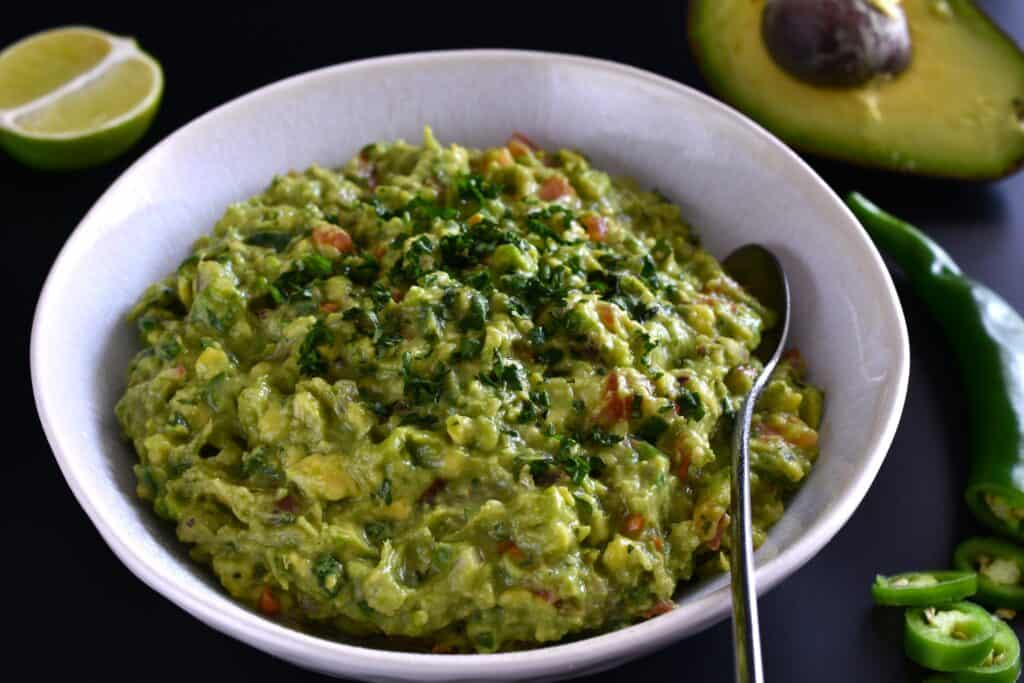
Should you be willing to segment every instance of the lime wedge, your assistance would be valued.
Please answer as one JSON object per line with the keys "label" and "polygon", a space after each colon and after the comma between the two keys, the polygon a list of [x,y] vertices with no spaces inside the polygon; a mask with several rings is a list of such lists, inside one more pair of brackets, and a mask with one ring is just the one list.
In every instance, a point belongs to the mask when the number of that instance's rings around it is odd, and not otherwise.
{"label": "lime wedge", "polygon": [[62,27],[30,36],[0,52],[0,146],[22,163],[41,169],[74,169],[100,164],[124,152],[144,134],[156,113],[163,88],[163,74],[158,62],[140,50],[134,39],[116,36],[89,27]]}

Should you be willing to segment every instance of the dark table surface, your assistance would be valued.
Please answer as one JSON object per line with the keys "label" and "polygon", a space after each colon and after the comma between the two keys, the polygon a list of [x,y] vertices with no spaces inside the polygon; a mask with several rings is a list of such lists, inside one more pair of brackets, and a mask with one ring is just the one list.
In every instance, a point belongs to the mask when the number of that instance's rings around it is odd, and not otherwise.
{"label": "dark table surface", "polygon": [[[704,89],[684,43],[684,3],[668,2],[609,13],[563,3],[470,4],[423,3],[409,9],[393,3],[363,3],[356,14],[348,3],[227,7],[212,3],[194,8],[133,3],[134,9],[95,7],[96,3],[19,3],[20,15],[5,12],[0,28],[0,46],[53,25],[85,23],[133,36],[162,62],[168,79],[164,103],[153,128],[134,151],[107,166],[63,176],[29,171],[0,156],[0,205],[6,218],[0,236],[10,328],[3,338],[13,384],[5,422],[14,439],[0,463],[5,503],[0,525],[5,550],[0,570],[5,622],[4,670],[28,664],[44,679],[61,674],[85,681],[185,681],[190,680],[325,681],[211,630],[142,584],[110,552],[75,501],[58,471],[35,414],[29,379],[28,345],[32,311],[51,262],[75,225],[108,185],[146,149],[199,114],[254,88],[309,69],[379,54],[431,49],[503,46],[579,53],[628,63]],[[910,332],[913,361],[906,409],[891,451],[867,497],[845,527],[821,553],[760,601],[765,663],[769,680],[818,682],[919,680],[922,676],[901,655],[901,612],[873,610],[867,589],[875,573],[947,566],[955,542],[978,531],[961,501],[968,447],[961,388],[940,330],[897,277]],[[994,184],[976,185],[898,177],[812,161],[837,191],[859,188],[883,206],[922,227],[950,251],[965,269],[1024,311],[1024,174]],[[591,681],[731,681],[732,649],[727,621],[644,659],[594,677]],[[992,0],[982,3],[1019,42],[1024,40],[1024,2]]]}

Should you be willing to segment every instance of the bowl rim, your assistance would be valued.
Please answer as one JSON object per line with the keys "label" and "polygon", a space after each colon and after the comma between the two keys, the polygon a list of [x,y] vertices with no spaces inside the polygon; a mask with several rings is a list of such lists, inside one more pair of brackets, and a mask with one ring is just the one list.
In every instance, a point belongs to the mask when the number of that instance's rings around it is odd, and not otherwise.
{"label": "bowl rim", "polygon": [[128,167],[95,202],[69,236],[50,269],[35,308],[30,345],[31,378],[37,411],[51,449],[68,486],[110,549],[144,583],[209,626],[265,651],[316,670],[351,675],[428,676],[433,680],[462,680],[488,670],[503,677],[571,674],[580,675],[604,662],[648,652],[722,620],[730,611],[729,602],[719,600],[727,583],[688,603],[699,607],[696,618],[674,611],[615,631],[520,652],[485,654],[430,654],[384,650],[319,638],[271,621],[236,603],[228,611],[213,603],[213,597],[189,592],[173,579],[161,574],[143,553],[122,538],[117,528],[98,509],[78,479],[72,430],[61,430],[49,414],[52,397],[42,390],[45,365],[41,337],[59,292],[54,281],[73,254],[91,248],[88,229],[93,216],[134,172],[184,133],[211,123],[227,111],[259,105],[261,100],[280,91],[331,79],[335,74],[399,66],[411,68],[428,63],[470,60],[560,63],[608,73],[660,87],[675,98],[681,96],[713,109],[764,138],[802,174],[810,189],[829,197],[845,216],[872,259],[896,314],[898,345],[889,360],[895,371],[889,409],[871,442],[859,475],[827,514],[816,519],[791,546],[756,567],[758,594],[765,593],[817,554],[847,522],[868,491],[890,447],[903,410],[909,380],[910,348],[905,318],[893,282],[879,254],[849,209],[806,162],[763,128],[735,110],[692,87],[645,70],[612,61],[556,52],[503,49],[471,49],[402,53],[330,65],[275,81],[221,104],[175,130]]}

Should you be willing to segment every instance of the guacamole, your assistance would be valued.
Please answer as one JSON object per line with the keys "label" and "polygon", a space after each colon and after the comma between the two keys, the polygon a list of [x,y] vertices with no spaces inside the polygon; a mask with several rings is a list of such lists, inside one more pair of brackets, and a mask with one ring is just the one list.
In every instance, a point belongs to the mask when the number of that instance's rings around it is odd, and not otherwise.
{"label": "guacamole", "polygon": [[[544,151],[517,133],[507,145],[485,150],[440,145],[428,129],[421,147],[400,141],[370,144],[339,170],[317,167],[276,177],[264,193],[231,206],[175,273],[147,289],[131,312],[144,345],[129,368],[128,386],[115,411],[138,456],[138,491],[234,598],[294,626],[344,637],[384,637],[389,646],[445,652],[487,652],[523,648],[624,625],[668,611],[681,582],[728,568],[729,437],[736,410],[761,366],[751,353],[775,317],[726,275],[665,197],[597,170],[577,151]],[[815,462],[823,395],[804,381],[800,355],[791,352],[777,369],[757,407],[752,437],[754,532],[758,544]]]}

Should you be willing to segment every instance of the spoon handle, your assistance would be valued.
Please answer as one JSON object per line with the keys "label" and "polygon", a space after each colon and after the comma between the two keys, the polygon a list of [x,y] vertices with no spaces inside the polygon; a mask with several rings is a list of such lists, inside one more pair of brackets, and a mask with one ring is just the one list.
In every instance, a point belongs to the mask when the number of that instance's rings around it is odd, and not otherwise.
{"label": "spoon handle", "polygon": [[731,538],[732,543],[731,580],[733,608],[733,640],[735,651],[735,680],[739,683],[763,683],[764,679],[762,668],[758,613],[755,585],[751,523],[749,437],[752,416],[757,397],[771,371],[767,366],[744,401],[734,433],[732,453],[733,475],[731,483],[731,507],[732,511]]}
{"label": "spoon handle", "polygon": [[753,414],[757,400],[779,361],[788,335],[791,311],[789,285],[783,267],[773,253],[761,245],[751,244],[736,249],[723,262],[726,271],[749,292],[778,312],[781,318],[775,326],[765,330],[754,353],[763,362],[763,366],[744,400],[733,430],[731,492],[731,581],[733,612],[733,640],[735,655],[735,678],[738,683],[764,683],[753,556],[750,484],[750,462],[749,441]]}

